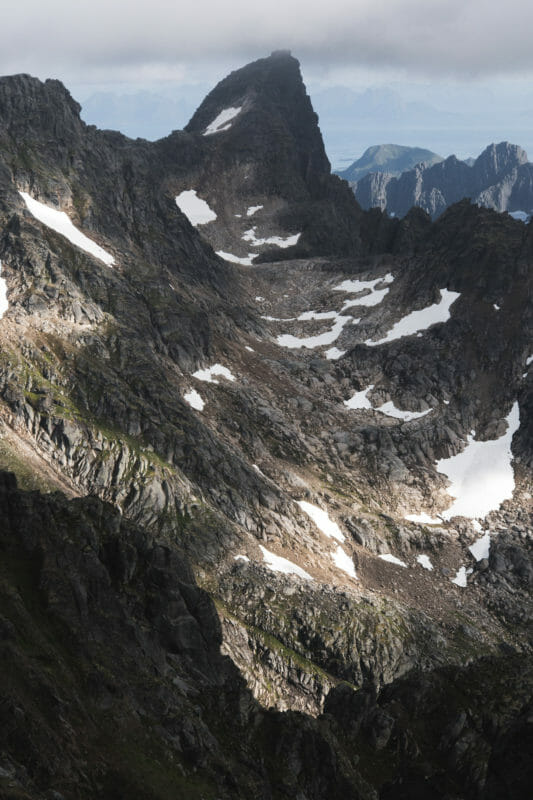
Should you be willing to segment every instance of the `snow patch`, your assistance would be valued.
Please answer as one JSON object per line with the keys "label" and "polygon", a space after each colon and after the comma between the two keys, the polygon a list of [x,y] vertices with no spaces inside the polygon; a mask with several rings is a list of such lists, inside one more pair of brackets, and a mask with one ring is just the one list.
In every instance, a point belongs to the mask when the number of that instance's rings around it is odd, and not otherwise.
{"label": "snow patch", "polygon": [[385,337],[377,341],[368,340],[364,343],[368,346],[376,346],[408,336],[413,335],[421,331],[426,330],[435,324],[446,322],[450,317],[450,306],[459,298],[460,293],[450,291],[442,288],[440,301],[423,309],[414,311],[404,317],[394,324],[392,328]]}
{"label": "snow patch", "polygon": [[348,279],[332,288],[334,291],[351,292],[360,292],[369,289],[374,292],[376,286],[381,283],[390,283],[394,281],[394,276],[389,273],[386,276],[370,280]]}
{"label": "snow patch", "polygon": [[486,531],[484,535],[468,548],[477,562],[489,558],[490,546],[491,540],[489,531]]}
{"label": "snow patch", "polygon": [[202,225],[208,223],[217,219],[217,215],[209,206],[206,201],[197,196],[196,190],[184,190],[175,199],[176,204],[185,216],[189,219],[190,223],[194,226]]}
{"label": "snow patch", "polygon": [[514,219],[525,223],[529,222],[530,214],[522,210],[517,210],[519,211],[508,212],[510,216]]}
{"label": "snow patch", "polygon": [[372,410],[372,405],[367,395],[374,389],[374,385],[370,385],[367,389],[356,392],[354,394],[350,399],[344,401],[344,405],[351,409],[360,410]]}
{"label": "snow patch", "polygon": [[421,524],[440,525],[442,521],[438,518],[432,517],[424,511],[419,514],[413,514],[405,515],[405,519],[409,521]]}
{"label": "snow patch", "polygon": [[239,554],[234,557],[235,560],[241,560],[247,562],[251,561],[250,560],[247,556]]}
{"label": "snow patch", "polygon": [[265,565],[271,570],[285,574],[295,574],[305,579],[312,580],[311,575],[301,568],[289,560],[274,554],[269,551],[261,545],[259,545],[262,552]]}
{"label": "snow patch", "polygon": [[212,377],[216,375],[225,378],[230,381],[235,381],[235,378],[232,374],[229,369],[217,363],[217,364],[205,369],[200,369],[193,373],[192,376],[204,382],[217,383],[219,382]]}
{"label": "snow patch", "polygon": [[296,234],[286,237],[273,236],[264,238],[257,238],[255,234],[255,226],[245,232],[242,237],[243,240],[249,242],[256,247],[269,244],[277,246],[284,249],[295,245],[298,241],[301,235],[301,233]]}
{"label": "snow patch", "polygon": [[391,554],[379,554],[379,558],[383,560],[403,567],[407,567],[407,564],[395,556]]}
{"label": "snow patch", "polygon": [[324,352],[327,360],[336,360],[340,358],[345,355],[346,351],[338,349],[337,347],[333,347]]}
{"label": "snow patch", "polygon": [[431,571],[433,570],[433,566],[428,556],[424,554],[421,554],[416,557],[417,564],[418,563],[424,568],[427,570]]}
{"label": "snow patch", "polygon": [[239,257],[235,255],[221,250],[222,251],[216,251],[217,255],[228,262],[240,264],[246,266],[252,266],[252,259],[257,255],[254,253],[249,253],[247,257]]}
{"label": "snow patch", "polygon": [[512,461],[511,443],[514,434],[520,426],[519,404],[515,402],[507,418],[507,432],[497,440],[475,441],[472,434],[468,436],[465,449],[460,453],[447,459],[438,460],[436,464],[437,471],[446,475],[451,482],[448,492],[455,499],[451,506],[441,515],[447,520],[455,516],[462,516],[472,518],[484,518],[490,511],[498,509],[502,502],[512,497],[515,485]]}
{"label": "snow patch", "polygon": [[27,193],[20,191],[19,193],[24,200],[27,208],[34,217],[39,221],[56,232],[63,236],[75,246],[99,259],[108,266],[112,266],[115,262],[114,258],[102,248],[75,227],[65,212],[61,212],[34,199]]}
{"label": "snow patch", "polygon": [[352,559],[339,545],[334,553],[330,554],[335,565],[340,569],[346,572],[351,578],[357,579],[357,577]]}
{"label": "snow patch", "polygon": [[263,208],[263,205],[258,205],[256,206],[251,206],[247,208],[246,215],[249,217],[253,216],[255,213]]}
{"label": "snow patch", "polygon": [[392,401],[388,401],[375,409],[375,410],[381,412],[387,416],[396,418],[405,421],[409,421],[423,417],[432,411],[434,409],[428,409],[421,412],[403,411],[397,408]]}
{"label": "snow patch", "polygon": [[362,410],[375,410],[387,416],[403,420],[408,421],[422,417],[429,413],[432,409],[420,412],[404,411],[397,408],[392,401],[388,401],[379,407],[374,407],[368,397],[375,385],[370,385],[367,389],[357,392],[348,400],[343,402],[348,408]]}
{"label": "snow patch", "polygon": [[205,402],[200,395],[195,389],[191,389],[191,390],[184,394],[184,398],[187,403],[194,409],[202,412],[205,406]]}
{"label": "snow patch", "polygon": [[467,570],[465,566],[461,566],[457,572],[455,577],[450,581],[461,588],[465,588],[467,585],[467,575],[471,574],[472,570]]}
{"label": "snow patch", "polygon": [[339,336],[344,326],[353,317],[337,315],[333,327],[324,333],[309,337],[298,338],[290,334],[281,335],[277,337],[277,345],[293,349],[305,347],[311,349],[332,344]]}
{"label": "snow patch", "polygon": [[246,344],[245,349],[250,352],[255,352],[253,348],[247,345]]}
{"label": "snow patch", "polygon": [[345,541],[345,536],[341,531],[337,523],[330,519],[329,514],[316,506],[306,501],[296,501],[300,507],[313,521],[320,531],[330,538],[334,538],[341,543]]}
{"label": "snow patch", "polygon": [[533,354],[532,356],[528,357],[526,361],[526,366],[529,366],[533,361]]}
{"label": "snow patch", "polygon": [[212,122],[208,125],[203,134],[205,136],[214,134],[228,130],[231,126],[231,121],[242,111],[242,106],[238,107],[230,107],[222,110]]}

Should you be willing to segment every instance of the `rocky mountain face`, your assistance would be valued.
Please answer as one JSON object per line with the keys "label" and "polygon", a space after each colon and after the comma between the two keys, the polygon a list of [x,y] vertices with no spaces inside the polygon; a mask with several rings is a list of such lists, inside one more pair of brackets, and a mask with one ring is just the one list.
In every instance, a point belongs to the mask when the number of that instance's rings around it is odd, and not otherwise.
{"label": "rocky mountain face", "polygon": [[294,57],[278,52],[228,76],[208,96],[184,130],[152,144],[82,124],[78,106],[59,83],[18,76],[0,79],[0,442],[1,646],[5,666],[1,683],[0,796],[11,798],[309,798],[526,798],[531,781],[532,569],[532,234],[530,226],[463,200],[434,221],[417,208],[400,220],[360,208],[346,184],[330,173],[318,126]]}
{"label": "rocky mountain face", "polygon": [[533,167],[528,161],[524,149],[506,142],[488,146],[478,158],[470,165],[452,156],[436,164],[419,164],[398,176],[384,171],[368,173],[360,179],[349,179],[357,200],[366,209],[378,207],[396,216],[404,217],[412,206],[420,207],[434,219],[452,204],[466,198],[479,205],[501,212],[524,211],[527,215],[533,211]]}
{"label": "rocky mountain face", "polygon": [[353,162],[347,169],[335,173],[349,182],[356,182],[362,179],[366,174],[383,172],[396,178],[406,171],[414,168],[419,164],[424,163],[426,167],[431,166],[444,160],[441,156],[427,149],[390,144],[370,146],[360,158]]}

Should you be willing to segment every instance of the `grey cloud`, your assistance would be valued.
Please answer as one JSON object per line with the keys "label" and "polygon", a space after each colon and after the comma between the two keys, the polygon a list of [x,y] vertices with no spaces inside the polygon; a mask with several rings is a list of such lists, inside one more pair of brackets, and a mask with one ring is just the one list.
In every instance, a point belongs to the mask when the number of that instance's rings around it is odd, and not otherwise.
{"label": "grey cloud", "polygon": [[339,63],[376,68],[397,68],[413,75],[484,75],[533,72],[533,50],[529,41],[533,22],[533,7],[528,0],[415,0],[331,0],[319,3],[314,0],[274,0],[256,5],[252,0],[231,0],[227,3],[205,0],[184,4],[162,0],[141,0],[134,5],[116,0],[100,0],[76,5],[70,0],[50,0],[46,3],[21,0],[3,18],[0,36],[0,70],[4,73],[26,70],[35,74],[79,77],[107,73],[110,80],[135,71],[165,76],[184,62],[192,64],[208,59],[230,60],[237,65],[281,47],[291,49],[299,59],[330,66]]}

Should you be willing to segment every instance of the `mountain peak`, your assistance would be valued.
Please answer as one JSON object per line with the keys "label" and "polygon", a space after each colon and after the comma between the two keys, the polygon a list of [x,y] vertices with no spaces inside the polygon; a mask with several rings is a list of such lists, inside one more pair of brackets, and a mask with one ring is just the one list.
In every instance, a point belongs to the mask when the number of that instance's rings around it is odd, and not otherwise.
{"label": "mountain peak", "polygon": [[209,127],[220,114],[230,109],[240,109],[232,124],[219,131],[234,134],[245,126],[248,144],[243,148],[245,152],[255,145],[264,149],[267,137],[273,137],[273,144],[285,150],[289,144],[298,150],[298,158],[304,171],[312,170],[322,174],[330,174],[330,167],[318,125],[318,117],[312,106],[303,81],[298,60],[286,50],[278,50],[266,58],[259,59],[233,72],[221,81],[207,96],[194,115],[185,129],[190,133],[206,133]]}

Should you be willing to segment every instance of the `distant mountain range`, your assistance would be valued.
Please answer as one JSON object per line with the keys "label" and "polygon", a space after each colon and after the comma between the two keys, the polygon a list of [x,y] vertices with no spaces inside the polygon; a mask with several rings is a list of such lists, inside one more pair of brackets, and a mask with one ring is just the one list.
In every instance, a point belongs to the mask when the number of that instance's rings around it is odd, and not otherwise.
{"label": "distant mountain range", "polygon": [[[378,207],[392,215],[402,217],[414,206],[420,207],[434,219],[452,204],[466,197],[478,205],[500,211],[531,213],[533,209],[533,166],[522,148],[508,142],[489,145],[474,162],[459,160],[453,155],[437,163],[420,163],[398,175],[393,169],[396,162],[392,155],[389,161],[385,161],[388,145],[371,148],[342,175],[344,177],[353,170],[355,174],[364,167],[364,161],[371,162],[370,151],[374,150],[389,169],[385,171],[378,163],[372,172],[368,172],[359,179],[349,181],[359,203],[365,209]],[[418,148],[407,149],[414,151]]]}
{"label": "distant mountain range", "polygon": [[369,173],[384,172],[392,176],[400,176],[403,172],[411,169],[423,162],[429,167],[444,160],[442,156],[423,148],[389,144],[370,146],[360,158],[351,164],[347,169],[335,172],[341,177],[350,182],[358,181]]}

